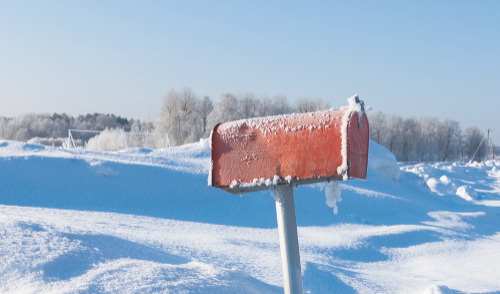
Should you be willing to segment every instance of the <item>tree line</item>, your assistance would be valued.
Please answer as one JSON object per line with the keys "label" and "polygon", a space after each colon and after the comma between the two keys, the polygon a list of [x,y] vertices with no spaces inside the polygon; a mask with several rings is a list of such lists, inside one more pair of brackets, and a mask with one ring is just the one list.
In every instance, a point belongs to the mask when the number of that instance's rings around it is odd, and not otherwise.
{"label": "tree line", "polygon": [[151,130],[154,129],[154,124],[138,120],[122,118],[113,114],[103,114],[97,113],[84,115],[80,115],[76,117],[71,116],[65,113],[60,114],[56,113],[52,114],[37,114],[31,113],[10,118],[4,117],[0,117],[0,139],[4,139],[28,142],[28,141],[50,145],[60,146],[64,138],[68,137],[68,129],[75,129],[102,131],[108,129],[119,129],[127,131]]}
{"label": "tree line", "polygon": [[196,141],[209,135],[212,129],[217,123],[248,118],[291,113],[296,112],[308,112],[327,109],[330,107],[329,103],[321,98],[315,99],[298,99],[294,105],[291,105],[286,97],[282,95],[266,96],[257,97],[251,93],[236,95],[230,92],[225,92],[218,94],[214,102],[207,96],[199,97],[188,87],[184,87],[180,91],[170,90],[164,98],[163,105],[157,127],[159,131],[169,134],[169,139],[172,145],[179,145]]}
{"label": "tree line", "polygon": [[486,150],[485,144],[482,144],[485,136],[484,132],[476,127],[468,127],[463,131],[458,122],[450,119],[446,119],[442,121],[435,117],[430,116],[418,119],[410,117],[404,118],[397,115],[387,115],[380,111],[369,114],[370,132],[370,138],[374,141],[384,146],[393,153],[398,161],[407,161],[418,162],[431,161],[482,160],[485,154]]}
{"label": "tree line", "polygon": [[[324,99],[298,99],[294,104],[290,104],[286,96],[280,95],[256,97],[253,93],[235,94],[228,92],[219,93],[214,101],[207,96],[199,97],[187,86],[178,91],[172,89],[164,97],[160,115],[156,122],[142,122],[138,120],[124,118],[111,114],[88,114],[75,117],[65,114],[27,114],[12,118],[0,117],[0,138],[14,140],[39,143],[60,146],[68,134],[69,129],[105,131],[93,142],[93,146],[127,146],[111,142],[124,137],[123,132],[147,133],[156,134],[155,139],[141,139],[128,136],[128,141],[136,147],[147,140],[155,140],[149,147],[156,148],[165,146],[165,140],[157,135],[166,134],[170,147],[197,141],[208,136],[215,124],[233,120],[298,112],[311,112],[330,108],[330,104]],[[437,117],[406,118],[396,115],[388,115],[380,111],[369,114],[370,138],[390,150],[396,157],[398,161],[431,161],[482,160],[487,150],[483,143],[484,133],[476,127],[469,127],[462,131],[458,122],[448,119],[441,121]],[[81,140],[88,141],[90,136]],[[116,129],[116,133],[108,131]]]}

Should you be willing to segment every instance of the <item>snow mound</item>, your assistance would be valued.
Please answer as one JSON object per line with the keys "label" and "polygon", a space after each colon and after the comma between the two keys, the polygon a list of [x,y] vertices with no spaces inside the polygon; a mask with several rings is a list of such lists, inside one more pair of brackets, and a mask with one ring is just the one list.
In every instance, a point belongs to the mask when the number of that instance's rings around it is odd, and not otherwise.
{"label": "snow mound", "polygon": [[441,196],[449,194],[453,194],[458,193],[456,185],[445,175],[443,175],[438,179],[431,177],[427,180],[427,184],[430,190],[435,193]]}
{"label": "snow mound", "polygon": [[471,201],[478,198],[478,194],[477,193],[472,187],[468,185],[463,185],[465,186],[461,186],[457,189],[456,194],[457,195],[464,199],[468,201]]}
{"label": "snow mound", "polygon": [[390,179],[394,181],[398,181],[400,176],[401,172],[396,159],[394,155],[388,150],[384,147],[370,140],[369,146],[368,167],[368,177],[372,176],[379,173]]}

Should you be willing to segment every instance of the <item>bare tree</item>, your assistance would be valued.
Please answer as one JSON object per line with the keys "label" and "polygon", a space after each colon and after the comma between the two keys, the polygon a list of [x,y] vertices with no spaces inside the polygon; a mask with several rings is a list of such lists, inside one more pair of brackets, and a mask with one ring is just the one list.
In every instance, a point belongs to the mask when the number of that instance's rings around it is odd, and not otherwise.
{"label": "bare tree", "polygon": [[164,98],[163,102],[163,106],[161,111],[159,124],[158,124],[160,132],[167,133],[172,144],[176,145],[181,143],[181,114],[179,110],[181,104],[180,99],[178,94],[175,90],[171,89]]}
{"label": "bare tree", "polygon": [[401,126],[401,155],[403,161],[408,161],[415,157],[414,156],[417,141],[420,139],[420,129],[417,120],[413,118],[405,118]]}
{"label": "bare tree", "polygon": [[397,156],[399,155],[399,144],[401,137],[401,132],[402,118],[398,116],[394,115],[389,115],[387,119],[387,129],[386,138],[387,145],[390,151]]}
{"label": "bare tree", "polygon": [[292,108],[290,106],[286,97],[287,96],[281,95],[274,95],[271,99],[271,107],[269,110],[269,115],[275,115],[291,113]]}
{"label": "bare tree", "polygon": [[209,126],[212,128],[218,123],[225,122],[242,118],[241,114],[239,113],[239,109],[238,100],[234,94],[228,92],[218,94],[217,99],[214,105],[214,109],[213,110],[208,117]]}
{"label": "bare tree", "polygon": [[0,117],[0,138],[1,138],[5,139],[7,128],[8,121],[7,118],[4,117]]}
{"label": "bare tree", "polygon": [[259,102],[254,96],[254,94],[248,93],[244,94],[243,94],[239,100],[239,111],[243,119],[244,118],[249,118],[257,116],[258,111],[259,107]]}
{"label": "bare tree", "polygon": [[387,128],[386,115],[380,111],[377,111],[376,113],[369,115],[370,132],[370,136],[372,140],[373,140],[379,144],[382,144],[382,139],[383,139],[386,132],[387,132]]}
{"label": "bare tree", "polygon": [[316,99],[301,98],[297,100],[296,106],[296,110],[301,113],[317,111],[329,109],[330,105],[327,101],[320,98]]}
{"label": "bare tree", "polygon": [[204,96],[198,105],[199,105],[198,110],[199,115],[200,115],[202,126],[202,132],[204,136],[209,135],[207,134],[208,130],[207,127],[208,121],[208,117],[214,108],[212,100],[207,96]]}
{"label": "bare tree", "polygon": [[[474,160],[477,159],[482,158],[483,154],[482,152],[484,148],[480,148],[481,143],[484,137],[484,134],[479,128],[475,127],[468,127],[465,131],[465,142],[467,155],[470,160]],[[477,149],[477,153],[475,157],[473,157],[476,151]]]}
{"label": "bare tree", "polygon": [[171,144],[175,145],[179,145],[197,140],[202,136],[202,121],[197,111],[199,102],[197,97],[190,88],[184,86],[179,93],[172,89],[165,96],[159,123],[159,131],[167,133]]}
{"label": "bare tree", "polygon": [[438,144],[438,152],[440,161],[448,161],[452,159],[452,155],[454,152],[454,148],[456,148],[456,141],[459,134],[460,127],[458,122],[448,119],[438,125],[438,130],[439,134],[437,142]]}
{"label": "bare tree", "polygon": [[418,159],[421,161],[437,160],[437,156],[435,154],[437,151],[437,142],[439,120],[435,117],[424,117],[419,120],[419,122],[421,133],[421,138],[417,142],[417,149]]}

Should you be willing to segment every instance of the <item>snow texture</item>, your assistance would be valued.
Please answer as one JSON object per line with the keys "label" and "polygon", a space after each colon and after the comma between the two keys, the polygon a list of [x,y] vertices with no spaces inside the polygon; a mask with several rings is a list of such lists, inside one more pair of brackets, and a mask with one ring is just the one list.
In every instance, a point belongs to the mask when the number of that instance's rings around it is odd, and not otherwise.
{"label": "snow texture", "polygon": [[[241,197],[205,185],[210,163],[210,151],[208,139],[194,144],[161,150],[131,149],[113,153],[59,149],[10,141],[0,141],[0,293],[283,293],[279,243],[274,199],[265,191]],[[370,141],[368,179],[341,182],[321,190],[321,185],[300,186],[294,192],[304,289],[308,293],[500,293],[500,180],[499,163],[494,161],[467,164],[455,163],[396,164],[388,150]],[[332,213],[332,203],[338,207],[337,214]],[[342,203],[338,197],[342,188]],[[400,168],[396,178],[395,166]]]}

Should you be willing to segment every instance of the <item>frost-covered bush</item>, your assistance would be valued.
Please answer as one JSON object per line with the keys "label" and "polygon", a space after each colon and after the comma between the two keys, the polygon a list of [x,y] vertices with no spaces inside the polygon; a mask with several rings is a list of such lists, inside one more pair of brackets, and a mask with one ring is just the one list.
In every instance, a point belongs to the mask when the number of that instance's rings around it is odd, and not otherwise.
{"label": "frost-covered bush", "polygon": [[89,150],[104,151],[117,151],[135,147],[140,148],[147,148],[152,149],[165,148],[167,145],[167,139],[166,134],[157,133],[153,132],[149,133],[127,132],[121,129],[106,129],[96,136],[95,136],[88,141],[85,148]]}
{"label": "frost-covered bush", "polygon": [[92,150],[109,151],[117,151],[129,148],[128,139],[129,136],[126,134],[124,130],[118,129],[112,130],[106,129],[96,136],[90,139],[86,145],[86,149]]}

